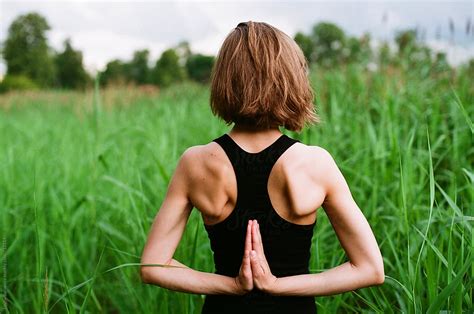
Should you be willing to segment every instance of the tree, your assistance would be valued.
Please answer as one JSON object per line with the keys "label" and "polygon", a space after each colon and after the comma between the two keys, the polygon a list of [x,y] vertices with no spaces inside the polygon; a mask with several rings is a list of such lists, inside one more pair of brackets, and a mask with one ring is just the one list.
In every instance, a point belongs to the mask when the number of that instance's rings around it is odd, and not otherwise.
{"label": "tree", "polygon": [[129,80],[134,82],[138,84],[146,84],[150,83],[150,78],[149,57],[149,52],[148,48],[143,50],[139,50],[134,52],[133,58],[130,63],[126,67],[126,73]]}
{"label": "tree", "polygon": [[105,70],[100,73],[100,81],[101,85],[116,84],[123,84],[128,82],[126,64],[120,60],[115,59],[107,63]]}
{"label": "tree", "polygon": [[347,61],[362,64],[367,64],[370,60],[372,56],[372,51],[370,47],[370,42],[371,38],[369,33],[364,33],[360,38],[354,37],[349,37],[346,41],[346,46],[343,50],[343,56]]}
{"label": "tree", "polygon": [[432,66],[433,61],[432,58],[432,52],[430,48],[422,43],[418,42],[418,29],[406,29],[408,30],[396,31],[395,41],[398,46],[398,55],[397,64],[399,64],[406,69],[412,69],[416,68],[426,74],[428,74],[429,70]]}
{"label": "tree", "polygon": [[66,39],[64,42],[64,51],[56,55],[55,62],[57,71],[57,75],[58,85],[62,87],[69,88],[84,88],[87,84],[90,79],[86,71],[84,70],[82,53],[73,49],[70,39]]}
{"label": "tree", "polygon": [[295,42],[298,44],[306,58],[308,62],[309,63],[310,63],[313,57],[312,55],[314,50],[314,44],[310,37],[301,32],[297,32],[294,38]]}
{"label": "tree", "polygon": [[100,81],[102,85],[113,84],[135,83],[140,85],[151,83],[151,72],[149,66],[149,50],[145,49],[143,50],[138,50],[134,52],[132,60],[128,62],[125,62],[118,59],[115,59],[107,63],[105,70],[100,73]]}
{"label": "tree", "polygon": [[192,79],[202,83],[206,83],[209,82],[214,61],[214,56],[208,56],[200,54],[192,54],[187,60],[186,65],[186,69],[189,76]]}
{"label": "tree", "polygon": [[4,44],[3,56],[7,66],[7,74],[23,76],[27,77],[38,85],[43,87],[52,85],[54,81],[55,71],[52,55],[47,42],[46,33],[50,28],[45,18],[36,13],[28,13],[28,14],[18,16],[9,27],[7,38]]}
{"label": "tree", "polygon": [[170,48],[170,49],[165,50],[157,61],[155,66],[152,72],[152,81],[156,84],[164,87],[173,84],[171,83],[182,81],[185,77],[185,73],[184,68],[180,64],[180,58],[175,49]]}
{"label": "tree", "polygon": [[312,34],[312,39],[315,45],[314,49],[315,57],[316,61],[323,65],[333,65],[339,63],[342,59],[343,56],[342,52],[345,45],[345,35],[342,29],[336,25],[332,23],[328,22],[320,22],[313,27]]}

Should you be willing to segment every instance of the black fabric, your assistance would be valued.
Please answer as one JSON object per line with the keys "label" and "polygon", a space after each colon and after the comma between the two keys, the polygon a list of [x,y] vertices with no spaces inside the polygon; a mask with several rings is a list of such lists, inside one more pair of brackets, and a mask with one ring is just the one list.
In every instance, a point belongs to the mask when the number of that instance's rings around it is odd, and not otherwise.
{"label": "black fabric", "polygon": [[[309,273],[309,265],[311,241],[315,224],[303,225],[292,223],[282,218],[275,210],[271,203],[267,189],[268,177],[274,165],[281,155],[292,145],[299,141],[283,134],[272,144],[258,153],[249,153],[237,145],[227,133],[213,140],[221,146],[232,164],[237,182],[237,200],[233,211],[221,222],[211,225],[204,225],[209,237],[216,270],[215,273],[233,277],[237,277],[242,260],[247,224],[249,219],[256,219],[259,224],[266,258],[273,274],[278,277]],[[243,296],[217,295],[206,295],[202,313],[316,313],[315,297],[271,296],[257,289]]]}

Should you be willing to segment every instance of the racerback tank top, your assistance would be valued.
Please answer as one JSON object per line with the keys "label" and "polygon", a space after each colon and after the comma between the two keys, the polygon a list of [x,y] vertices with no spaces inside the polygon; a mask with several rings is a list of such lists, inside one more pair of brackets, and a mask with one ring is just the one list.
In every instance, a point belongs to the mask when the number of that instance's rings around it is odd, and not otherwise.
{"label": "racerback tank top", "polygon": [[[294,224],[281,217],[272,206],[267,189],[268,178],[275,163],[290,146],[299,141],[283,134],[274,142],[263,150],[257,153],[250,153],[243,150],[227,133],[213,140],[223,148],[233,167],[237,183],[237,197],[236,204],[233,210],[224,220],[212,225],[204,225],[209,237],[215,265],[215,273],[233,277],[238,275],[244,252],[244,246],[247,224],[249,219],[256,219],[259,224],[266,258],[273,274],[278,277],[288,276],[309,273],[310,250],[313,231],[316,221],[308,225]],[[243,296],[227,295],[206,295],[201,313],[275,313],[316,313],[315,298],[306,296],[273,296],[255,288]]]}

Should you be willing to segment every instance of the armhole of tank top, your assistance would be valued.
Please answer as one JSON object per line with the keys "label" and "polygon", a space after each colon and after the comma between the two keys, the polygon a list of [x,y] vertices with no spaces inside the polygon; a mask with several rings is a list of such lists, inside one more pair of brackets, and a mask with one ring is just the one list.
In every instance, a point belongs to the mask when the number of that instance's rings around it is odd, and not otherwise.
{"label": "armhole of tank top", "polygon": [[236,185],[236,201],[234,206],[228,215],[225,216],[225,218],[218,222],[210,225],[203,223],[205,228],[208,230],[210,230],[224,223],[229,220],[231,216],[235,213],[238,205],[239,194],[237,172],[232,158],[228,149],[232,149],[232,143],[228,143],[229,139],[225,138],[225,134],[220,137],[212,140],[217,143],[224,152],[228,160],[231,165]]}
{"label": "armhole of tank top", "polygon": [[270,176],[276,164],[281,158],[293,145],[297,143],[302,143],[297,139],[295,139],[288,136],[285,137],[287,137],[286,141],[287,141],[286,147],[284,147],[283,151],[277,158],[274,162],[268,173],[268,175],[266,185],[266,192],[268,197],[268,201],[270,204],[275,215],[284,222],[297,227],[307,228],[315,225],[316,221],[310,224],[300,224],[294,223],[282,217],[280,213],[278,212],[276,207],[272,203],[268,187],[269,186]]}

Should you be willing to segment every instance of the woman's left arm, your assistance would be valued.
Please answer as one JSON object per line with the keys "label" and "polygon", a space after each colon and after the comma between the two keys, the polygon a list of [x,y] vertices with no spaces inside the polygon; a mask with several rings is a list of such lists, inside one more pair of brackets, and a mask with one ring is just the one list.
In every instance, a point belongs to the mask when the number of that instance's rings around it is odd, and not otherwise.
{"label": "woman's left arm", "polygon": [[256,254],[251,254],[251,261],[254,284],[260,289],[275,295],[314,296],[331,295],[384,283],[384,272],[383,259],[375,237],[367,220],[353,198],[351,192],[345,179],[331,155],[325,150],[320,150],[316,164],[321,166],[320,178],[324,181],[326,196],[323,206],[340,242],[348,257],[349,261],[320,273],[312,274],[305,274],[276,278],[272,273],[266,260],[259,230],[256,226],[252,233],[252,247]]}
{"label": "woman's left arm", "polygon": [[192,166],[193,156],[192,148],[188,148],[181,157],[171,180],[164,200],[153,222],[141,259],[141,264],[165,264],[173,267],[147,266],[141,266],[140,272],[143,283],[157,285],[172,290],[200,294],[244,294],[243,290],[236,279],[231,277],[194,270],[173,259],[174,253],[180,241],[193,206],[188,197],[188,169]]}

